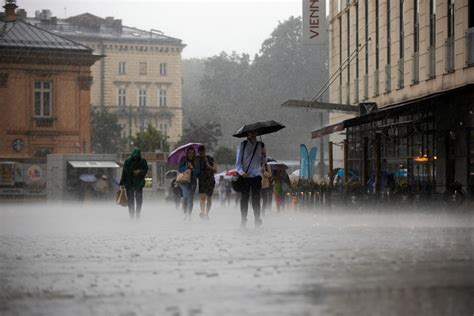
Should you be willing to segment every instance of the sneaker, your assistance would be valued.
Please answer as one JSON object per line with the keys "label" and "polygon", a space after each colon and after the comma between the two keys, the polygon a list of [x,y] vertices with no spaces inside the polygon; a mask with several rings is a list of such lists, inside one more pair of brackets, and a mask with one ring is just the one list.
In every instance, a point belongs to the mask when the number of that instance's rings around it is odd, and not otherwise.
{"label": "sneaker", "polygon": [[262,226],[263,223],[261,219],[260,218],[256,218],[255,221],[255,226],[258,227]]}

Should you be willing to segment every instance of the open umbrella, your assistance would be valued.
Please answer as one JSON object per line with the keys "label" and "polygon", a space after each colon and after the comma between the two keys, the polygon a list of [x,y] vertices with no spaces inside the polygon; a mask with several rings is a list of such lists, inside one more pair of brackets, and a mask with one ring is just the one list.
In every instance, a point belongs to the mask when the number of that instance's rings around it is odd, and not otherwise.
{"label": "open umbrella", "polygon": [[95,182],[97,179],[95,175],[91,174],[84,174],[80,175],[79,179],[84,182],[89,182],[87,183]]}
{"label": "open umbrella", "polygon": [[271,168],[275,170],[278,169],[288,169],[289,167],[285,164],[281,162],[273,161],[275,162],[269,162],[268,164]]}
{"label": "open umbrella", "polygon": [[236,169],[229,169],[231,170],[227,170],[225,174],[227,176],[232,176],[237,174],[238,172],[238,170]]}
{"label": "open umbrella", "polygon": [[172,179],[176,178],[176,177],[178,173],[178,171],[176,170],[170,170],[165,173],[165,177],[168,179]]}
{"label": "open umbrella", "polygon": [[186,154],[187,149],[191,147],[195,149],[197,155],[197,148],[203,145],[200,143],[188,143],[177,148],[170,153],[168,157],[168,164],[177,165],[178,165],[182,157],[184,157]]}
{"label": "open umbrella", "polygon": [[285,126],[275,121],[271,120],[267,121],[262,121],[244,125],[237,130],[233,135],[235,137],[241,138],[243,137],[247,137],[248,133],[252,132],[256,132],[257,136],[276,132],[285,127]]}

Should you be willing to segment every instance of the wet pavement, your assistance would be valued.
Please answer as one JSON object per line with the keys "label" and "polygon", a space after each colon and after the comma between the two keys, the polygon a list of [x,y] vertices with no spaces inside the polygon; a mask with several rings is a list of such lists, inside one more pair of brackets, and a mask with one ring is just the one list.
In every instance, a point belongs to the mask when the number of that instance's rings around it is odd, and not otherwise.
{"label": "wet pavement", "polygon": [[126,209],[113,205],[87,204],[82,206],[64,205],[0,205],[0,315],[304,315],[474,315],[474,218],[472,212],[406,211],[393,213],[387,210],[364,212],[327,211],[271,213],[265,216],[263,228],[254,228],[252,214],[247,229],[240,229],[240,215],[237,208],[214,205],[209,222],[199,219],[195,205],[192,221],[184,221],[181,213],[172,207],[147,201],[140,220],[129,220]]}

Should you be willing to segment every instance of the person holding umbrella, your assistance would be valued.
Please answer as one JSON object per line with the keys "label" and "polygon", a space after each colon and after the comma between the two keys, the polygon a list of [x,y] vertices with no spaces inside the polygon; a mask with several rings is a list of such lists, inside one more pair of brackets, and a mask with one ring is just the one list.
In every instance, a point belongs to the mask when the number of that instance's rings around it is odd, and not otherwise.
{"label": "person holding umbrella", "polygon": [[181,174],[186,172],[190,174],[189,180],[183,181],[179,183],[183,199],[183,210],[185,214],[185,219],[191,219],[191,214],[193,206],[194,193],[196,189],[197,184],[197,180],[200,171],[199,162],[196,158],[196,152],[194,147],[191,146],[186,149],[186,155],[181,158],[179,164],[178,170]]}
{"label": "person holding umbrella", "polygon": [[148,171],[147,161],[141,157],[141,152],[137,147],[132,150],[131,156],[125,160],[120,182],[120,186],[124,186],[127,192],[129,213],[131,218],[135,217],[139,219],[143,200],[143,188],[145,185],[145,176]]}
{"label": "person holding umbrella", "polygon": [[254,212],[255,224],[258,227],[262,225],[260,214],[261,184],[262,186],[261,167],[266,158],[266,154],[265,147],[263,142],[257,142],[256,136],[273,133],[285,127],[284,125],[274,121],[265,121],[244,125],[233,134],[234,137],[247,137],[237,148],[236,168],[243,181],[240,204],[241,210],[241,226],[245,228],[247,220],[249,198],[252,197],[252,204]]}

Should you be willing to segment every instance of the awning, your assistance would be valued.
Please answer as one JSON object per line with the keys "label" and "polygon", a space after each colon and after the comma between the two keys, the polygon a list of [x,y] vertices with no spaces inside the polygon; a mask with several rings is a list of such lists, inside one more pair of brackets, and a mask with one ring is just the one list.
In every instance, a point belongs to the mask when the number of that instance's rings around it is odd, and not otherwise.
{"label": "awning", "polygon": [[71,166],[75,168],[118,168],[120,167],[116,162],[112,161],[68,161]]}
{"label": "awning", "polygon": [[322,137],[326,135],[331,134],[335,132],[342,131],[345,129],[345,125],[344,122],[346,121],[342,121],[337,123],[329,125],[328,125],[316,130],[313,130],[311,133],[313,139],[316,138]]}

